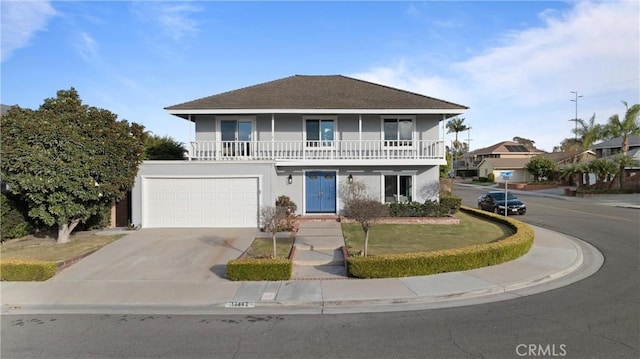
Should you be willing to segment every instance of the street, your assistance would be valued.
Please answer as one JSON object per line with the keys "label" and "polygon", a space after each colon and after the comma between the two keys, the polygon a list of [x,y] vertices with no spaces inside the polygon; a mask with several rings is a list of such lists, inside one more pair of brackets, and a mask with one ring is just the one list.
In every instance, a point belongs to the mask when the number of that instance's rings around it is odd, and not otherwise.
{"label": "street", "polygon": [[[516,358],[521,357],[614,358],[640,358],[640,267],[639,210],[620,208],[526,195],[517,196],[527,204],[528,212],[517,219],[579,238],[595,246],[604,254],[605,262],[599,272],[584,280],[556,290],[512,300],[457,308],[372,314],[322,315],[126,315],[122,314],[66,315],[6,315],[2,317],[1,358],[349,358]],[[462,197],[465,205],[476,207],[475,200],[482,189],[456,186],[453,193]]]}

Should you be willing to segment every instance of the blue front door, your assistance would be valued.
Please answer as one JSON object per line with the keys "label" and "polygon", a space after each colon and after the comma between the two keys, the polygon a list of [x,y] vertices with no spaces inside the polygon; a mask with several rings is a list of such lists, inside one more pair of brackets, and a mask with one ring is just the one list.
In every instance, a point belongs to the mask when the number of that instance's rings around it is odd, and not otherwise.
{"label": "blue front door", "polygon": [[311,213],[335,213],[336,209],[336,172],[306,172],[305,188],[306,194],[306,212]]}

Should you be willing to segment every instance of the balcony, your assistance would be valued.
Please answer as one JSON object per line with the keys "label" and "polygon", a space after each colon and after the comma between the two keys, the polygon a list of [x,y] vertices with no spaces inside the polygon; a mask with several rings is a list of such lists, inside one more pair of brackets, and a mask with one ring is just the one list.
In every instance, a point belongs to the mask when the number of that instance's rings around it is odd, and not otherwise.
{"label": "balcony", "polygon": [[279,165],[307,163],[312,162],[316,164],[323,162],[327,164],[343,163],[366,164],[380,164],[384,162],[395,165],[400,159],[412,164],[429,164],[436,165],[445,163],[445,153],[444,142],[439,140],[403,140],[399,141],[379,140],[324,141],[320,141],[203,141],[191,142],[189,150],[189,159],[201,161],[226,161],[265,160],[276,161]]}

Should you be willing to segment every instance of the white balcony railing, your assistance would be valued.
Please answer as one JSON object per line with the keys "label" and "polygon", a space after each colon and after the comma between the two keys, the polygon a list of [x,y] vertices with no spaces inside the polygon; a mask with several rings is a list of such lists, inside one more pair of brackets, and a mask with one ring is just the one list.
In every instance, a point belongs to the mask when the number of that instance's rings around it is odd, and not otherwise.
{"label": "white balcony railing", "polygon": [[434,140],[408,140],[397,141],[375,140],[351,141],[222,141],[201,141],[191,142],[189,157],[193,160],[227,161],[240,160],[379,160],[383,159],[396,160],[403,160],[414,159],[418,160],[431,159],[445,159],[444,141]]}

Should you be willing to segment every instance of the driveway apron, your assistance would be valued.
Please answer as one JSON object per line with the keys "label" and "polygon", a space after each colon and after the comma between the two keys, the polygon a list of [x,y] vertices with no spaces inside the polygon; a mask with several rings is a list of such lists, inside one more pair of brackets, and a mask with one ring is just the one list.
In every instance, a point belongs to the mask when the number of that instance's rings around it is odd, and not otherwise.
{"label": "driveway apron", "polygon": [[51,281],[108,280],[120,281],[139,280],[203,280],[216,279],[225,280],[226,262],[237,257],[249,247],[256,233],[256,229],[224,228],[186,228],[174,229],[163,228],[161,229],[144,229],[130,232],[124,237],[106,246],[56,275]]}

